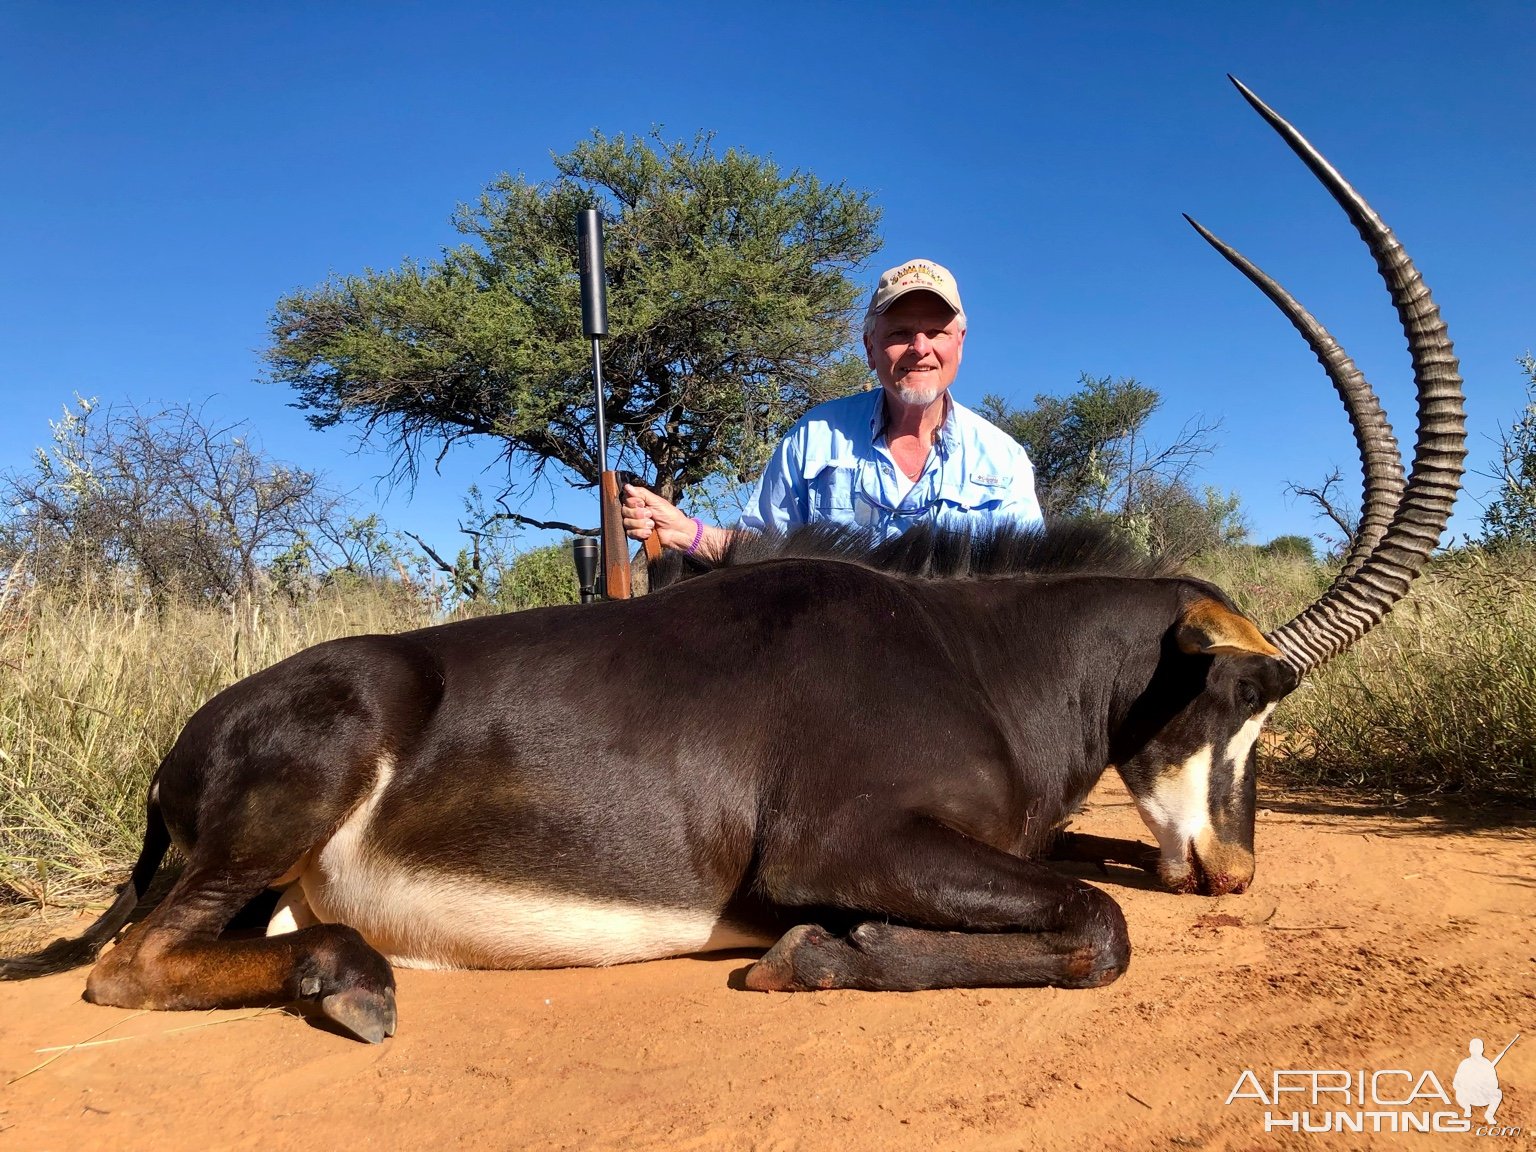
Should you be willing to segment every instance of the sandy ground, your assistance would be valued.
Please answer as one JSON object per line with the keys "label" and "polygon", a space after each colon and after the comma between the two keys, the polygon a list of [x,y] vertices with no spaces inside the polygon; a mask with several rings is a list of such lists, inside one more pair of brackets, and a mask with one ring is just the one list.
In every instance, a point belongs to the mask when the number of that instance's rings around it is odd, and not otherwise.
{"label": "sandy ground", "polygon": [[[1245,1068],[1269,1091],[1275,1069],[1432,1071],[1447,1093],[1471,1037],[1484,1039],[1490,1056],[1523,1031],[1497,1069],[1505,1095],[1498,1121],[1525,1129],[1493,1146],[1536,1148],[1536,813],[1402,814],[1326,797],[1267,794],[1259,824],[1260,877],[1247,895],[1217,899],[1163,894],[1129,871],[1082,871],[1123,903],[1136,949],[1129,973],[1101,991],[973,990],[904,994],[758,994],[739,989],[748,956],[679,959],[603,970],[399,974],[400,1034],[376,1048],[344,1039],[285,1012],[137,1013],[82,1003],[84,971],[0,987],[0,1149],[575,1149],[1076,1149],[1466,1146],[1474,1135],[1265,1134],[1263,1102],[1228,1098]],[[1147,836],[1123,792],[1102,789],[1076,827],[1108,835]],[[1406,1082],[1387,1078],[1380,1096],[1406,1096]],[[1276,1114],[1310,1106],[1299,1093]],[[1414,1108],[1444,1111],[1443,1103],[1421,1098]],[[1314,1118],[1339,1108],[1323,1097]]]}

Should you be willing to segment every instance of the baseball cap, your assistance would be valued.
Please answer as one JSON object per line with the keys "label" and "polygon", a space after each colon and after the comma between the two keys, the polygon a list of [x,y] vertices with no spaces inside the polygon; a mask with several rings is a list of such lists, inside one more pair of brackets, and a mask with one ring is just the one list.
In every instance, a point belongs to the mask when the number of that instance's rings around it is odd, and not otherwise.
{"label": "baseball cap", "polygon": [[963,313],[957,282],[948,269],[930,260],[918,259],[898,265],[882,274],[868,306],[868,312],[875,315],[882,314],[900,297],[914,291],[927,291],[939,296],[954,312]]}

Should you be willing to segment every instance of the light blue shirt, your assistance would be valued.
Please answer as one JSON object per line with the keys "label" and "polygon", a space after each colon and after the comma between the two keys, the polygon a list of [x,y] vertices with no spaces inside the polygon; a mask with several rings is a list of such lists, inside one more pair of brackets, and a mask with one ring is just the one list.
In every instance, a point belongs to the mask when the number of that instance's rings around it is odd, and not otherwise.
{"label": "light blue shirt", "polygon": [[781,533],[805,523],[830,522],[870,527],[883,539],[892,539],[919,522],[955,522],[982,529],[1004,519],[1025,526],[1043,521],[1035,491],[1033,469],[1024,448],[1003,432],[949,397],[948,412],[923,471],[904,498],[898,499],[897,468],[885,439],[884,389],[878,388],[821,403],[807,412],[791,429],[768,462],[738,528]]}

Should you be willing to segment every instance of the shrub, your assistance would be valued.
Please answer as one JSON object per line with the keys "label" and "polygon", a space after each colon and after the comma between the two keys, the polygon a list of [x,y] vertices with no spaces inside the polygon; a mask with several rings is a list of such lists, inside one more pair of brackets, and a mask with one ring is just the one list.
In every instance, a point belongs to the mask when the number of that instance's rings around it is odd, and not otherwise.
{"label": "shrub", "polygon": [[517,554],[501,572],[494,599],[499,611],[513,611],[526,608],[579,603],[580,593],[570,540]]}

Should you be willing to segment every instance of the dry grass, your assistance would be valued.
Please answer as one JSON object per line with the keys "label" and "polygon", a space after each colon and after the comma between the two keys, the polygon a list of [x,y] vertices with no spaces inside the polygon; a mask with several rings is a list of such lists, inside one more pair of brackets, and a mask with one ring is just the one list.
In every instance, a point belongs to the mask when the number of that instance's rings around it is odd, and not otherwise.
{"label": "dry grass", "polygon": [[1275,715],[1280,769],[1304,781],[1401,794],[1452,792],[1499,795],[1536,802],[1536,555],[1515,553],[1498,556],[1470,553],[1437,560],[1387,620],[1352,650],[1311,676]]}
{"label": "dry grass", "polygon": [[162,611],[106,593],[69,597],[13,583],[0,590],[0,905],[10,901],[45,905],[98,896],[104,886],[119,884],[139,849],[147,780],[191,713],[222,687],[314,643],[343,635],[404,629],[427,623],[426,613],[409,600],[364,588],[297,606],[275,601],[226,609],[197,605],[171,605]]}
{"label": "dry grass", "polygon": [[1321,595],[1333,579],[1334,569],[1296,557],[1267,557],[1250,548],[1233,548],[1221,552],[1200,557],[1191,566],[1194,574],[1211,581],[1229,593],[1240,608],[1267,630],[1277,627]]}
{"label": "dry grass", "polygon": [[[1386,621],[1346,654],[1313,673],[1276,713],[1265,745],[1272,765],[1286,779],[1384,794],[1487,793],[1528,801],[1536,800],[1536,553],[1512,551],[1498,555],[1469,551],[1436,559]],[[1293,559],[1267,559],[1248,550],[1235,550],[1202,560],[1199,573],[1221,585],[1267,629],[1281,624],[1328,586],[1332,570]]]}

